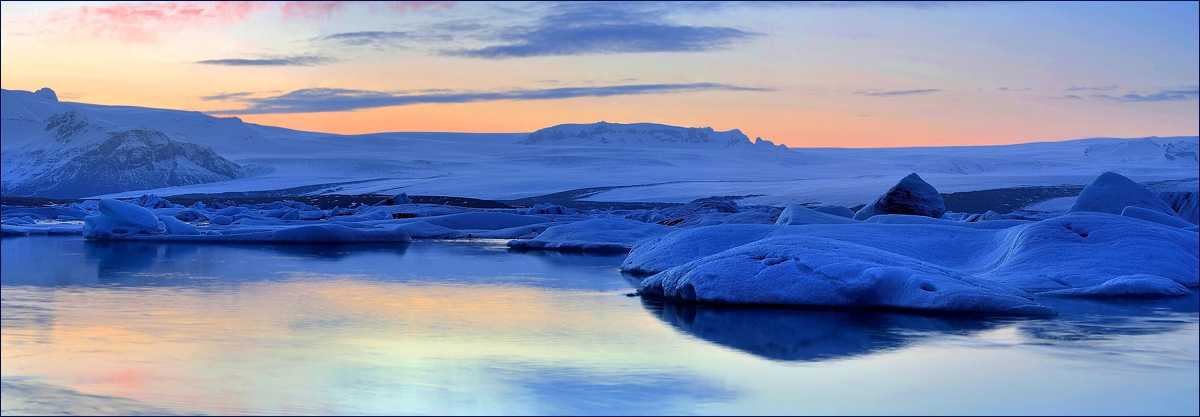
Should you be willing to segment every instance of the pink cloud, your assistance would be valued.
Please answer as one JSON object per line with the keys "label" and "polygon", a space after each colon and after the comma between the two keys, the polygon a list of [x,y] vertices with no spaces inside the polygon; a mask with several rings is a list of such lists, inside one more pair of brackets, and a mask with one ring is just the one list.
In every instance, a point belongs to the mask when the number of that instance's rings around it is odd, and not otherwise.
{"label": "pink cloud", "polygon": [[250,2],[226,1],[211,2],[172,2],[122,3],[99,6],[81,6],[52,12],[48,17],[48,22],[53,26],[66,27],[68,31],[100,37],[110,37],[122,42],[156,42],[159,34],[184,29],[214,24],[225,25],[246,21],[256,14],[278,10],[284,20],[308,20],[328,18],[334,13],[353,5],[364,5],[371,8],[372,12],[392,11],[403,15],[407,12],[438,8],[449,9],[454,7],[454,2],[413,1],[357,2],[305,1],[271,2],[254,1]]}

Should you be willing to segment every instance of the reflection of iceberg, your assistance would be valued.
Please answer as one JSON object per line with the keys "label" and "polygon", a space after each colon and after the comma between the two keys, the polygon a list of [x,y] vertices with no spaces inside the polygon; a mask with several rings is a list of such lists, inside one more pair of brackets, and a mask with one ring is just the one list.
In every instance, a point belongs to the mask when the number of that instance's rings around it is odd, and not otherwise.
{"label": "reflection of iceberg", "polygon": [[967,316],[927,315],[887,312],[821,309],[798,309],[739,307],[682,303],[643,298],[643,306],[664,321],[685,332],[701,339],[747,352],[770,359],[792,361],[820,361],[867,354],[905,347],[922,338],[940,334],[958,334],[989,330],[1014,320]]}
{"label": "reflection of iceberg", "polygon": [[1054,320],[1029,321],[1019,326],[1021,333],[1039,343],[1064,344],[1073,342],[1115,339],[1119,337],[1168,333],[1179,330],[1189,323],[1197,323],[1196,313],[1200,311],[1200,293],[1193,291],[1190,296],[1152,300],[1142,299],[1043,299],[1044,303],[1058,311],[1060,315]]}

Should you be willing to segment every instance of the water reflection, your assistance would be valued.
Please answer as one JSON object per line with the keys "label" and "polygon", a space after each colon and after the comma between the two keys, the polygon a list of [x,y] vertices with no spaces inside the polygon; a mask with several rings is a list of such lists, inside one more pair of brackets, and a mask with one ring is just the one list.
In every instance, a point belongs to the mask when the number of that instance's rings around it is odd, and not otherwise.
{"label": "water reflection", "polygon": [[[404,282],[535,285],[541,287],[609,291],[625,289],[625,283],[613,278],[622,257],[508,252],[502,241],[389,243],[385,244],[298,245],[216,244],[85,241],[76,237],[29,237],[4,240],[2,273],[0,281],[4,285],[28,285],[48,287],[110,285],[133,287],[160,286],[224,285],[250,282],[305,279],[347,278]],[[559,279],[547,280],[544,275],[559,275]],[[569,275],[556,273],[570,269]]]}
{"label": "water reflection", "polygon": [[[1,369],[5,381],[28,377],[48,386],[3,390],[6,416],[13,393],[65,403],[75,394],[137,403],[91,404],[122,412],[138,404],[184,413],[247,414],[843,414],[1120,414],[1193,412],[1197,399],[1197,295],[1160,301],[1041,300],[1062,313],[1054,319],[987,318],[841,310],[754,308],[675,304],[625,297],[637,279],[616,273],[622,258],[509,252],[502,242],[417,242],[407,245],[313,246],[208,245],[137,243],[92,244],[64,237],[3,240]],[[95,407],[62,412],[97,413]]]}
{"label": "water reflection", "polygon": [[950,334],[963,335],[991,329],[1010,323],[1015,320],[980,317],[960,317],[944,315],[923,315],[888,312],[823,309],[804,309],[703,305],[673,302],[659,299],[645,299],[642,304],[651,314],[680,330],[701,339],[773,360],[790,361],[824,361],[899,349],[931,336]]}

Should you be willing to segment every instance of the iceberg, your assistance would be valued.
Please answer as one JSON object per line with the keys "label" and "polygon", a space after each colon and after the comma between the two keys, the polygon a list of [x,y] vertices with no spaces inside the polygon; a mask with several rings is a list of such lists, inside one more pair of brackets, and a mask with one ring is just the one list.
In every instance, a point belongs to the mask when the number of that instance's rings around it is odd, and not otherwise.
{"label": "iceberg", "polygon": [[1155,211],[1174,217],[1180,216],[1167,203],[1153,194],[1143,186],[1119,174],[1111,172],[1106,172],[1098,177],[1093,183],[1084,189],[1067,213],[1084,211],[1107,213],[1120,215],[1126,207],[1133,206]]}
{"label": "iceberg", "polygon": [[936,189],[914,172],[903,179],[872,203],[865,206],[855,214],[854,219],[859,220],[865,220],[875,215],[890,214],[897,214],[914,215],[939,218],[946,212],[944,201]]}

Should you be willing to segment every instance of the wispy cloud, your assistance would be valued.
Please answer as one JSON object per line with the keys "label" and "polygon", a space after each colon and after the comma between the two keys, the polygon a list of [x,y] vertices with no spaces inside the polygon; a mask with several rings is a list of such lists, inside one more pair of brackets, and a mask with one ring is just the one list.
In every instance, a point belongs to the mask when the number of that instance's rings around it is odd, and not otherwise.
{"label": "wispy cloud", "polygon": [[359,46],[372,45],[376,46],[385,45],[393,45],[398,42],[411,40],[414,36],[411,32],[401,31],[363,31],[355,32],[339,33],[322,37],[319,40],[329,41],[348,46]]}
{"label": "wispy cloud", "polygon": [[1105,86],[1095,86],[1091,87],[1079,86],[1073,86],[1066,89],[1066,91],[1085,91],[1089,90],[1094,91],[1109,91],[1117,89],[1120,86],[1114,85],[1109,85]]}
{"label": "wispy cloud", "polygon": [[197,61],[196,64],[230,66],[311,66],[327,64],[337,62],[337,60],[332,58],[319,56],[291,56],[289,57],[279,57],[252,59],[218,59]]}
{"label": "wispy cloud", "polygon": [[235,92],[231,93],[222,93],[211,95],[205,96],[201,96],[200,99],[207,101],[233,101],[237,100],[242,99],[255,94],[254,92]]}
{"label": "wispy cloud", "polygon": [[550,100],[583,97],[605,97],[630,95],[663,94],[708,91],[774,91],[768,88],[745,87],[716,83],[693,83],[689,84],[658,84],[620,85],[593,87],[574,87],[543,89],[523,89],[493,92],[446,92],[442,89],[431,92],[393,92],[322,88],[298,90],[270,97],[252,98],[247,95],[228,97],[228,100],[245,103],[247,108],[208,112],[214,114],[267,114],[332,112],[433,103],[441,104],[498,101]]}
{"label": "wispy cloud", "polygon": [[914,95],[921,95],[939,92],[943,90],[937,89],[918,89],[914,90],[906,90],[884,91],[858,91],[853,94],[869,96],[891,96]]}
{"label": "wispy cloud", "polygon": [[731,47],[735,42],[758,36],[753,33],[731,28],[643,24],[612,25],[607,24],[564,28],[558,27],[543,27],[520,34],[516,42],[473,49],[444,50],[441,55],[489,59],[523,58],[527,57],[652,52],[698,52]]}
{"label": "wispy cloud", "polygon": [[51,27],[62,28],[69,32],[82,33],[93,36],[115,39],[122,42],[137,43],[156,42],[161,33],[170,32],[212,24],[232,24],[246,21],[253,15],[277,10],[284,20],[327,18],[336,12],[355,5],[367,7],[377,12],[394,12],[402,15],[407,12],[428,9],[447,9],[454,6],[453,2],[416,1],[350,2],[320,1],[252,2],[224,1],[211,2],[164,2],[118,3],[93,6],[87,5],[62,9],[49,13],[42,23]]}
{"label": "wispy cloud", "polygon": [[1103,94],[1092,95],[1091,97],[1101,99],[1111,100],[1123,102],[1149,102],[1178,101],[1195,100],[1200,98],[1200,90],[1193,86],[1187,89],[1171,90],[1161,90],[1155,93],[1149,94],[1138,94],[1135,92],[1120,96],[1114,96]]}
{"label": "wispy cloud", "polygon": [[491,41],[501,43],[483,47],[442,49],[440,55],[487,59],[497,59],[600,54],[662,52],[699,52],[730,48],[740,42],[760,36],[760,34],[729,27],[681,25],[666,20],[669,9],[659,5],[634,3],[575,3],[557,5],[530,25],[501,28],[493,31]]}

